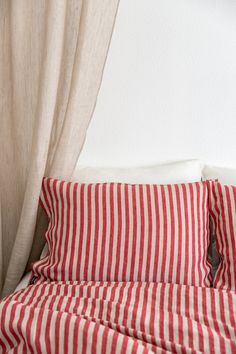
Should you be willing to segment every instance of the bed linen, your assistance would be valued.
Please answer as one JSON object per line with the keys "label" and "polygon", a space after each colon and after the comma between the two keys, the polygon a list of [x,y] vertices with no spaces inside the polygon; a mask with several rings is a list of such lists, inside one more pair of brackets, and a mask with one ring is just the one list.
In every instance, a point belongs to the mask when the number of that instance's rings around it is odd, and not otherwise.
{"label": "bed linen", "polygon": [[219,288],[228,289],[236,291],[236,185],[233,186],[229,185],[225,185],[217,181],[208,181],[209,199],[210,200],[209,207],[209,213],[212,221],[213,233],[215,234],[217,250],[221,258],[221,261],[217,270],[216,275],[213,281],[213,288]]}
{"label": "bed linen", "polygon": [[33,263],[32,267],[33,275],[39,280],[62,281],[149,281],[209,287],[211,285],[210,266],[207,257],[207,253],[210,242],[210,235],[208,229],[208,191],[206,182],[168,185],[132,184],[113,183],[81,184],[77,182],[68,182],[44,177],[42,184],[42,190],[40,196],[40,202],[50,221],[45,235],[49,251],[46,257]]}
{"label": "bed linen", "polygon": [[182,285],[146,282],[93,282],[89,281],[77,282],[44,282],[32,285],[5,298],[0,304],[0,353],[236,353],[236,293],[231,291]]}

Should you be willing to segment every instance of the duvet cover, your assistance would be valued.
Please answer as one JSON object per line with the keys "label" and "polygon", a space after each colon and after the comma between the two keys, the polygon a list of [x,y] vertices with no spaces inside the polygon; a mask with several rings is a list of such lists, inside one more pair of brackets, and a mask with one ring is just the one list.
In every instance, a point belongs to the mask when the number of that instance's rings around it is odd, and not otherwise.
{"label": "duvet cover", "polygon": [[236,293],[230,291],[181,285],[146,282],[70,282],[44,282],[30,286],[7,297],[0,304],[0,353],[127,353],[236,353]]}

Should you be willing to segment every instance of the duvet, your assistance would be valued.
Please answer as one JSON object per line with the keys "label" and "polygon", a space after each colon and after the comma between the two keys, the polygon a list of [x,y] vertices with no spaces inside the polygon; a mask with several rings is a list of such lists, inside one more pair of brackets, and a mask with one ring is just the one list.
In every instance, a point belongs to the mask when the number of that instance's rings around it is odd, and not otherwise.
{"label": "duvet", "polygon": [[236,294],[230,291],[171,284],[135,282],[44,282],[39,284],[32,285],[5,298],[0,304],[0,353],[126,353],[236,353]]}

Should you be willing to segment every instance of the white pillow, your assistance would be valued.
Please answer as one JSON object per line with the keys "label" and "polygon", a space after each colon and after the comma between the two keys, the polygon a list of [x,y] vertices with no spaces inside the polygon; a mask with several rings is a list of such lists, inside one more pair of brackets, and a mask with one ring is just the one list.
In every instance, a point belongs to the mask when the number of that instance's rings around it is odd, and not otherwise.
{"label": "white pillow", "polygon": [[236,185],[236,169],[227,168],[221,167],[212,166],[208,165],[205,165],[202,172],[204,181],[205,180],[207,179],[211,179],[213,180],[218,179],[221,183],[225,184]]}
{"label": "white pillow", "polygon": [[76,170],[73,176],[72,180],[82,183],[93,183],[116,182],[135,184],[163,184],[186,183],[196,182],[201,180],[202,172],[202,166],[200,161],[196,160],[189,160],[187,161],[182,161],[151,166],[142,167],[122,168],[81,167]]}

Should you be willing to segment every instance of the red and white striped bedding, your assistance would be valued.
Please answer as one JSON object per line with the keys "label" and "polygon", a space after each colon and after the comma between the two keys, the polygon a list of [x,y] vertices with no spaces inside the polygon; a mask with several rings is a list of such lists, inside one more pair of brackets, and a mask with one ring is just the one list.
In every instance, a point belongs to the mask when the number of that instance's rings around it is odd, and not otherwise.
{"label": "red and white striped bedding", "polygon": [[46,235],[49,251],[47,256],[33,264],[33,273],[40,279],[57,280],[128,281],[151,281],[210,287],[210,269],[207,259],[207,251],[209,244],[208,221],[208,194],[206,182],[170,185],[133,185],[117,183],[85,184],[61,181],[50,178],[44,178],[42,186],[41,202],[50,220]]}
{"label": "red and white striped bedding", "polygon": [[32,285],[8,297],[0,303],[0,353],[113,353],[236,353],[236,293],[230,291],[181,285],[158,283],[136,282],[44,282],[40,284]]}
{"label": "red and white striped bedding", "polygon": [[236,291],[236,186],[224,185],[222,183],[209,181],[208,183],[209,197],[210,202],[209,205],[209,211],[212,218],[213,227],[216,239],[216,243],[218,251],[222,259],[216,273],[213,283],[213,287],[219,288],[230,289]]}

